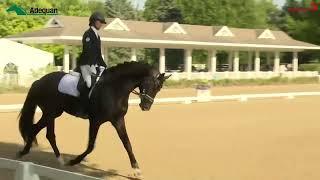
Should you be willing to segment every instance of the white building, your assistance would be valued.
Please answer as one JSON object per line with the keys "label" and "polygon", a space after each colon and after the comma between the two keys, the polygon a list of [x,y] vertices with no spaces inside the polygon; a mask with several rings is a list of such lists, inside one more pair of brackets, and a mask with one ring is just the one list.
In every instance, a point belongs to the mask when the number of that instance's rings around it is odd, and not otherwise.
{"label": "white building", "polygon": [[[166,23],[123,20],[117,18],[113,19],[107,19],[107,24],[101,29],[99,33],[101,37],[102,49],[106,63],[108,62],[108,49],[114,47],[127,47],[131,48],[131,61],[137,61],[137,49],[148,48],[155,48],[159,49],[159,54],[158,63],[160,72],[168,72],[166,62],[166,49],[184,49],[184,72],[173,73],[172,79],[239,79],[252,78],[291,77],[310,77],[319,75],[317,71],[299,71],[298,66],[299,66],[298,53],[307,50],[320,51],[320,46],[296,40],[287,35],[285,32],[267,29],[251,29],[235,28],[224,26],[206,26],[182,24],[175,22]],[[81,46],[83,33],[88,29],[88,17],[56,16],[48,21],[44,28],[7,37],[10,39],[26,43],[45,44],[61,44],[65,45],[63,68],[65,72],[69,72],[70,67],[74,68],[76,64],[76,54],[70,59],[70,47],[75,46]],[[193,64],[192,59],[192,54],[194,49],[206,50],[209,55],[207,59],[208,72],[194,72],[192,68]],[[281,64],[281,53],[292,53],[292,59],[290,65],[292,67],[290,71],[282,72],[280,68]],[[218,65],[223,65],[221,60],[217,55],[222,52],[228,52],[228,69],[221,72]],[[265,54],[267,58],[265,65],[261,55]],[[245,53],[247,58],[242,60],[240,54]],[[261,68],[267,64],[269,70],[266,71]]]}
{"label": "white building", "polygon": [[[46,67],[48,64],[53,63],[54,57],[53,53],[50,53],[30,46],[12,41],[2,38],[0,41],[0,72],[1,82],[8,81],[13,81],[17,80],[18,85],[27,86],[31,84],[34,79],[32,75],[32,70],[37,70],[40,68]],[[12,69],[8,71],[16,71],[17,75],[15,74],[7,73],[8,69]]]}

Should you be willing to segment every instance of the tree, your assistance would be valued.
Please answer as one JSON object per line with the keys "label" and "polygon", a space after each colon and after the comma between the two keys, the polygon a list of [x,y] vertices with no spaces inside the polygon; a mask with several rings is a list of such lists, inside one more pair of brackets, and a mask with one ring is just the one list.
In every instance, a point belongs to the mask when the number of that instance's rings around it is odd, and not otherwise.
{"label": "tree", "polygon": [[[315,37],[320,37],[320,10],[314,11],[309,10],[301,11],[289,11],[289,8],[311,8],[311,3],[317,1],[309,0],[299,1],[291,0],[287,0],[286,3],[281,12],[281,18],[282,22],[279,26],[282,30],[286,31],[289,35],[295,39],[315,44],[320,45],[320,39]],[[306,53],[301,53],[299,61],[300,63],[304,63],[317,60],[320,63],[320,52],[308,52]],[[317,7],[320,7],[319,3]]]}
{"label": "tree", "polygon": [[0,5],[0,10],[1,8],[0,15],[0,37],[3,37],[8,35],[20,33],[26,31],[31,30],[42,27],[42,25],[46,22],[48,18],[43,16],[18,16],[14,13],[8,13],[4,10],[6,9],[11,6],[11,5],[16,4],[26,9],[31,6],[40,7],[51,7],[50,3],[49,2],[44,0],[38,1],[27,0],[22,2],[18,0],[8,0],[1,4]]}
{"label": "tree", "polygon": [[[106,14],[108,18],[119,18],[123,20],[141,20],[141,12],[137,9],[138,8],[134,9],[131,2],[127,0],[106,0],[105,5],[105,14]],[[129,61],[130,59],[131,53],[131,49],[129,48],[110,48],[109,51],[109,63],[111,66],[125,61]],[[144,58],[142,50],[138,50],[137,53],[138,58]]]}
{"label": "tree", "polygon": [[[147,0],[145,4],[145,9],[143,15],[145,19],[149,21],[160,22],[175,22],[182,23],[183,19],[181,11],[176,2],[176,0]],[[176,68],[180,65],[179,64],[183,63],[183,59],[184,51],[180,49],[166,49],[166,53],[167,65],[171,67]],[[157,64],[158,64],[159,58],[159,50],[157,49],[146,49],[145,51],[145,55],[150,63]]]}
{"label": "tree", "polygon": [[310,8],[310,3],[311,5],[312,0],[296,1],[289,0],[286,4],[283,9],[286,13],[287,15],[288,33],[293,36],[299,40],[301,40],[320,45],[320,39],[314,37],[319,37],[320,35],[320,11],[308,11],[292,12],[288,11],[289,6],[290,7],[295,7]]}
{"label": "tree", "polygon": [[255,23],[254,28],[261,28],[278,29],[278,24],[281,23],[281,19],[275,19],[276,15],[281,14],[281,11],[269,0],[258,0],[260,1],[255,1]]}
{"label": "tree", "polygon": [[269,13],[277,9],[271,2],[267,0],[258,0],[260,1],[252,0],[204,0],[200,1],[196,0],[176,0],[178,5],[181,9],[183,18],[183,22],[188,24],[209,25],[225,25],[233,27],[246,28],[263,28],[268,26]]}
{"label": "tree", "polygon": [[164,22],[177,22],[181,23],[183,19],[181,11],[177,4],[175,0],[147,0],[145,4],[144,18],[149,21]]}
{"label": "tree", "polygon": [[67,0],[69,1],[61,0],[48,0],[52,5],[53,7],[58,8],[59,14],[63,15],[72,16],[89,16],[91,12],[88,4],[83,3],[79,0]]}
{"label": "tree", "polygon": [[105,4],[105,8],[106,14],[108,17],[114,18],[118,17],[117,18],[128,20],[126,19],[136,19],[136,13],[130,1],[126,0],[106,0]]}

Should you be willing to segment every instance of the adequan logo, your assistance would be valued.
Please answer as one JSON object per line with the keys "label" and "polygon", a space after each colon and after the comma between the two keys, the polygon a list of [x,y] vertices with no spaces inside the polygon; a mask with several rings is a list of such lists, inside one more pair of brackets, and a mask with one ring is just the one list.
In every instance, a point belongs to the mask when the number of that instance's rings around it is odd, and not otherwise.
{"label": "adequan logo", "polygon": [[22,7],[15,4],[13,4],[6,10],[9,14],[10,12],[14,12],[18,15],[58,15],[58,9],[56,8],[45,8],[31,7],[28,12],[23,8]]}

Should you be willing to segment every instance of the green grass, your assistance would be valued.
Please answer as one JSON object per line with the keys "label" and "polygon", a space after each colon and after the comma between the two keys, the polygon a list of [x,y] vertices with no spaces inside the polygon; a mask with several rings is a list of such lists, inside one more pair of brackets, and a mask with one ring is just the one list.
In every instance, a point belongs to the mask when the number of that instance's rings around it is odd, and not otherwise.
{"label": "green grass", "polygon": [[29,89],[29,87],[26,87],[14,85],[8,85],[10,86],[6,85],[0,84],[0,94],[9,93],[26,93]]}
{"label": "green grass", "polygon": [[[276,78],[266,79],[245,79],[233,80],[229,79],[219,80],[211,80],[206,83],[212,86],[240,86],[261,85],[274,85],[295,84],[310,84],[319,83],[319,81],[318,77],[306,77],[292,78],[288,78],[274,77]],[[203,84],[203,80],[190,80],[182,79],[184,80],[176,81],[172,81],[170,80],[166,81],[164,86],[167,88],[193,88],[197,86],[199,84]]]}
{"label": "green grass", "polygon": [[310,64],[300,64],[299,67],[299,71],[316,71],[320,72],[320,64],[318,63],[314,63]]}

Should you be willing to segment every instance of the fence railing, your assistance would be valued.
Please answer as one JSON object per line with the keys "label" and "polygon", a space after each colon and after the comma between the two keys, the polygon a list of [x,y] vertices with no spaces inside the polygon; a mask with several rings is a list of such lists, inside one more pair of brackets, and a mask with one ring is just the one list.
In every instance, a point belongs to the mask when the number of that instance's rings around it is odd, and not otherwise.
{"label": "fence railing", "polygon": [[[273,98],[278,98],[282,97],[290,99],[300,96],[320,96],[320,92],[291,92],[287,93],[280,93],[258,94],[245,94],[233,95],[211,96],[205,96],[185,97],[163,98],[156,98],[154,102],[156,104],[161,104],[178,103],[182,103],[186,104],[200,102],[221,101],[235,100],[242,101],[246,101],[250,99],[254,99]],[[10,105],[0,105],[0,112],[14,112],[18,111],[22,108],[23,104],[12,104]],[[140,103],[140,99],[129,99],[129,104],[132,105],[136,105]],[[41,111],[38,108],[37,111]]]}
{"label": "fence railing", "polygon": [[227,71],[223,72],[217,72],[213,73],[209,72],[194,72],[190,73],[182,72],[177,72],[167,73],[172,75],[170,79],[172,80],[189,79],[207,79],[211,80],[212,79],[216,80],[227,79],[257,79],[255,78],[263,79],[267,79],[277,77],[297,78],[298,77],[317,77],[319,72],[315,71],[303,71],[291,72],[293,71],[280,72],[266,71],[254,72],[248,71],[250,72],[244,72],[240,71],[238,72]]}
{"label": "fence railing", "polygon": [[72,172],[67,171],[39,165],[35,164],[31,162],[26,162],[8,159],[4,158],[0,158],[0,169],[6,169],[15,170],[14,179],[15,180],[40,180],[40,176],[49,178],[53,180],[63,180],[61,179],[70,180],[103,180],[103,179]]}

